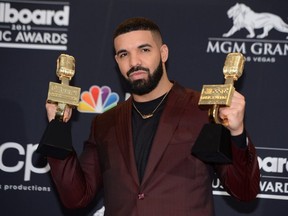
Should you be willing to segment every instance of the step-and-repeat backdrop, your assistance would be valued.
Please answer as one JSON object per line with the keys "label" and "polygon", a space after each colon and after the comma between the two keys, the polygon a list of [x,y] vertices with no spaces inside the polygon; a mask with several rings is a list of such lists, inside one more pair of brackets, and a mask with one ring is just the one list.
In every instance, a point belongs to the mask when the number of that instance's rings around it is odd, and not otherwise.
{"label": "step-and-repeat backdrop", "polygon": [[76,73],[71,83],[81,88],[80,108],[73,113],[73,143],[78,153],[81,152],[83,142],[88,136],[91,119],[98,113],[105,112],[111,105],[124,100],[128,95],[123,86],[114,59],[112,34],[117,24],[130,16],[144,16],[155,20],[162,30],[163,36],[170,49],[168,71],[170,78],[188,87],[201,90],[203,84],[222,84],[224,80],[222,69],[227,53],[232,52],[242,52],[246,57],[245,69],[243,75],[236,83],[236,89],[246,96],[246,126],[257,148],[259,162],[261,170],[260,194],[256,200],[250,203],[243,203],[236,201],[225,193],[216,178],[212,184],[217,215],[251,215],[255,216],[286,215],[288,195],[288,110],[287,94],[288,64],[288,2],[281,0],[227,1],[217,0],[104,0],[69,1],[1,0],[0,5],[0,115],[0,214],[4,216],[25,215],[33,216],[90,215],[103,215],[101,193],[88,208],[74,211],[63,208],[50,177],[49,164],[35,151],[47,123],[45,108],[49,81],[59,82],[56,72],[56,60],[61,53],[72,55],[76,58]]}

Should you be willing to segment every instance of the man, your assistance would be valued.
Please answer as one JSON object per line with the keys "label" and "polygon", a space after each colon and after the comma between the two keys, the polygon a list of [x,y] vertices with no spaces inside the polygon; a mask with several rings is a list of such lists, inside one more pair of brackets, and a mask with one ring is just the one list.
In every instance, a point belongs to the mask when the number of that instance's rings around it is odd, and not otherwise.
{"label": "man", "polygon": [[[186,215],[201,216],[214,216],[212,192],[212,174],[216,171],[224,187],[231,195],[240,200],[247,201],[254,199],[259,191],[259,171],[255,149],[250,140],[246,135],[243,122],[245,106],[245,99],[239,92],[234,93],[231,106],[219,109],[219,117],[228,121],[227,127],[231,134],[233,163],[225,165],[206,164],[191,154],[191,149],[203,125],[208,122],[207,111],[203,111],[198,108],[199,93],[181,86],[177,83],[169,80],[167,74],[165,64],[168,58],[168,47],[163,43],[160,31],[157,25],[150,20],[143,18],[132,18],[126,20],[117,27],[114,36],[115,59],[123,76],[130,85],[132,97],[108,111],[95,117],[92,123],[89,139],[85,143],[83,151],[78,160],[75,151],[62,161],[48,156],[52,176],[64,205],[69,208],[76,208],[85,207],[94,197],[100,188],[104,187],[105,216],[132,216],[136,215],[151,216],[182,216]],[[46,104],[49,122],[55,117],[56,106],[52,104]],[[71,112],[66,112],[64,119],[68,122]]]}

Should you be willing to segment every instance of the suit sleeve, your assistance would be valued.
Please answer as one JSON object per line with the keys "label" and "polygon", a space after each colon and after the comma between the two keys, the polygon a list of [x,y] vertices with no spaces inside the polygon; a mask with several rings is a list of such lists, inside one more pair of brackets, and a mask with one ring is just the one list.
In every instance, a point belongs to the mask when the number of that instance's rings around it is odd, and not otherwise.
{"label": "suit sleeve", "polygon": [[233,160],[232,164],[226,165],[219,165],[215,166],[219,178],[223,186],[228,193],[234,197],[242,201],[249,201],[255,199],[259,191],[260,172],[255,148],[248,136],[247,140],[248,143],[246,148],[241,148],[235,144],[232,140],[232,152]]}
{"label": "suit sleeve", "polygon": [[92,124],[90,135],[88,140],[84,143],[84,147],[83,151],[81,155],[78,160],[77,155],[75,151],[69,155],[66,159],[62,160],[57,159],[48,157],[48,161],[51,168],[51,172],[52,178],[55,184],[61,200],[65,207],[70,208],[81,208],[87,206],[95,196],[97,192],[102,185],[102,181],[98,156],[95,139],[94,138],[95,124]]}

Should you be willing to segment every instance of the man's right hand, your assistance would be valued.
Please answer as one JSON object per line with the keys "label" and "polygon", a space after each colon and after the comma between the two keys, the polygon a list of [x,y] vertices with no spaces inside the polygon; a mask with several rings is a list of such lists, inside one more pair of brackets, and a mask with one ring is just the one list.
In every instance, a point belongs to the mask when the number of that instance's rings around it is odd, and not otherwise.
{"label": "man's right hand", "polygon": [[[46,105],[47,117],[49,122],[54,119],[56,114],[57,108],[57,104],[51,103],[46,103]],[[64,113],[63,122],[68,122],[70,119],[72,115],[72,108],[68,106],[67,105]]]}

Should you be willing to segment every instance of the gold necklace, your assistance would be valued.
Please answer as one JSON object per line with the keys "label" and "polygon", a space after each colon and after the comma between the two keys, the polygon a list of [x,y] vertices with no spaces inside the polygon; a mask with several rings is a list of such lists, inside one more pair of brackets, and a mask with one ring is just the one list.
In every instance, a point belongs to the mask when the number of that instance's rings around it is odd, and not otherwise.
{"label": "gold necklace", "polygon": [[153,117],[154,114],[161,104],[162,104],[169,92],[169,90],[164,96],[160,102],[152,112],[147,114],[142,114],[137,108],[133,101],[132,100],[132,104],[135,109],[142,118],[143,119],[147,119]]}

